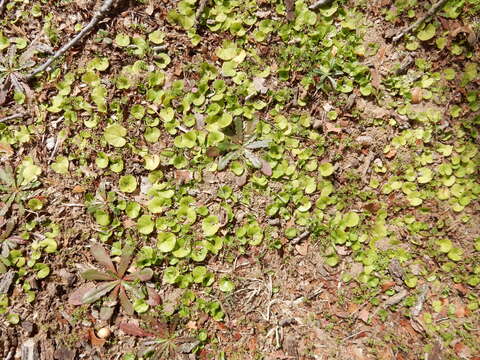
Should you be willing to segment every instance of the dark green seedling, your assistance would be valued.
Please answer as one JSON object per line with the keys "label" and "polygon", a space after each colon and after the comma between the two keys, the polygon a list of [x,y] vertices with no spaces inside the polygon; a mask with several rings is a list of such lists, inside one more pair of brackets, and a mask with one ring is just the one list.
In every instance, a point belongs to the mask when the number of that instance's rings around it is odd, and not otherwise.
{"label": "dark green seedling", "polygon": [[134,248],[128,246],[123,249],[121,258],[119,263],[116,267],[102,245],[96,243],[91,246],[91,253],[100,265],[106,269],[104,272],[96,269],[90,269],[83,272],[81,276],[87,280],[103,281],[91,289],[84,294],[81,300],[83,304],[93,303],[110,293],[113,300],[119,299],[121,305],[127,314],[132,315],[134,312],[134,306],[127,295],[127,291],[137,299],[144,298],[142,287],[138,282],[144,282],[149,280],[153,277],[153,272],[150,268],[146,268],[127,274],[127,270],[131,263],[133,256]]}
{"label": "dark green seedling", "polygon": [[19,206],[19,214],[22,216],[25,210],[23,203],[24,201],[33,195],[32,191],[40,186],[40,181],[32,181],[26,182],[20,170],[16,177],[13,170],[9,164],[0,168],[0,199],[5,205],[0,210],[0,216],[4,216],[9,210],[14,201]]}
{"label": "dark green seedling", "polygon": [[183,336],[178,336],[175,322],[162,322],[158,320],[155,320],[151,322],[148,330],[142,328],[136,324],[132,323],[120,323],[119,328],[127,334],[134,336],[148,338],[153,338],[144,342],[140,351],[142,357],[152,360],[173,359],[185,358],[180,354],[186,354],[191,352],[200,344],[199,340],[193,337]]}
{"label": "dark green seedling", "polygon": [[266,175],[270,175],[271,169],[267,161],[264,160],[257,156],[253,151],[257,149],[268,148],[271,139],[259,140],[255,140],[255,135],[251,136],[244,136],[243,123],[238,119],[234,120],[235,130],[235,135],[230,137],[230,140],[226,141],[219,145],[219,149],[227,153],[219,158],[218,165],[218,170],[222,170],[226,168],[231,161],[238,159],[242,157],[250,162],[253,167],[257,169],[261,169]]}
{"label": "dark green seedling", "polygon": [[17,45],[10,46],[5,56],[0,55],[0,104],[2,103],[2,99],[12,87],[16,93],[24,94],[26,91],[31,92],[26,82],[26,77],[25,72],[36,64],[33,60],[34,55],[38,52],[45,52],[50,53],[52,49],[47,45],[34,40],[23,52],[20,56],[17,56]]}

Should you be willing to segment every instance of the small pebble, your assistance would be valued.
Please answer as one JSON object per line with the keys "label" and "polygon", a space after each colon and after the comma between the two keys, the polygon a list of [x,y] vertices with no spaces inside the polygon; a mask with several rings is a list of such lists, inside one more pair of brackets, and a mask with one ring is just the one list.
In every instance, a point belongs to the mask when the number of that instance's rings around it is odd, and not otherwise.
{"label": "small pebble", "polygon": [[365,135],[363,136],[358,136],[356,139],[357,142],[364,146],[367,146],[372,144],[373,142],[373,138],[370,136]]}
{"label": "small pebble", "polygon": [[107,327],[103,327],[97,331],[97,336],[102,339],[105,339],[109,337],[111,333],[110,329]]}

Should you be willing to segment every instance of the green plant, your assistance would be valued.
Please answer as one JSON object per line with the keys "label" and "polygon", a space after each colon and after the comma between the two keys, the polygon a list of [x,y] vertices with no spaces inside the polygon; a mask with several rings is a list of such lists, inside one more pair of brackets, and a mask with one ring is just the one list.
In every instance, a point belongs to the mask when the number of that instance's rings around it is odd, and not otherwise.
{"label": "green plant", "polygon": [[17,173],[16,177],[11,165],[6,165],[0,168],[0,199],[5,205],[0,210],[0,216],[5,216],[10,209],[12,203],[16,203],[19,207],[19,215],[22,216],[25,210],[24,202],[35,194],[31,191],[39,187],[41,183],[35,179],[40,172],[40,168],[29,161],[25,163],[23,167],[17,169]]}
{"label": "green plant", "polygon": [[[113,300],[119,299],[121,306],[127,314],[133,314],[136,309],[138,312],[144,312],[143,303],[137,301],[145,298],[142,286],[138,283],[147,281],[151,279],[153,275],[152,269],[148,268],[144,268],[131,273],[127,273],[133,257],[134,247],[126,246],[122,249],[122,253],[119,264],[116,267],[102,245],[95,243],[91,245],[91,253],[96,260],[105,270],[90,269],[81,273],[82,277],[87,280],[101,281],[101,283],[86,291],[83,289],[78,289],[72,296],[80,298],[80,302],[84,304],[94,303],[110,293]],[[143,309],[139,311],[129,299],[127,292],[134,296],[136,306],[138,304]]]}
{"label": "green plant", "polygon": [[177,321],[167,321],[151,320],[147,330],[134,323],[120,323],[119,328],[127,334],[130,335],[143,338],[147,337],[152,339],[143,342],[141,346],[140,355],[147,359],[153,360],[170,359],[178,359],[184,354],[192,352],[201,342],[195,337],[179,336],[176,331],[177,325]]}
{"label": "green plant", "polygon": [[11,88],[13,87],[16,93],[21,94],[25,94],[25,92],[32,93],[25,80],[25,70],[33,67],[36,63],[33,58],[37,52],[51,52],[51,47],[38,41],[33,41],[25,50],[21,55],[17,57],[17,50],[19,45],[23,47],[27,45],[25,39],[19,39],[22,40],[16,45],[10,45],[5,56],[0,53],[0,104],[3,103],[2,99]]}
{"label": "green plant", "polygon": [[267,175],[271,175],[271,168],[267,161],[254,154],[253,150],[264,148],[268,148],[269,144],[272,141],[269,139],[259,140],[253,135],[246,138],[244,134],[244,123],[239,119],[234,119],[234,135],[230,137],[230,139],[219,144],[218,147],[222,152],[226,152],[226,154],[221,156],[218,161],[218,170],[222,170],[226,168],[230,162],[242,157],[244,160],[248,160],[253,167],[257,169],[261,169]]}

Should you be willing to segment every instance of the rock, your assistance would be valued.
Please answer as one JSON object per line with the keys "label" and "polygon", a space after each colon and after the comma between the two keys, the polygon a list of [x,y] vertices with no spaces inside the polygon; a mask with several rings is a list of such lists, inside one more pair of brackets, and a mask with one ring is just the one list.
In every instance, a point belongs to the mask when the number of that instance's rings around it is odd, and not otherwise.
{"label": "rock", "polygon": [[46,146],[47,150],[52,150],[54,148],[56,140],[55,137],[50,137],[46,139]]}
{"label": "rock", "polygon": [[108,338],[111,334],[111,330],[107,327],[103,327],[97,331],[97,335],[100,339],[104,339]]}
{"label": "rock", "polygon": [[373,138],[371,136],[365,136],[367,135],[362,136],[358,136],[355,140],[363,146],[368,146],[372,144],[373,142]]}
{"label": "rock", "polygon": [[33,339],[31,338],[24,342],[21,346],[21,359],[24,360],[39,360],[40,358],[39,356],[37,342]]}

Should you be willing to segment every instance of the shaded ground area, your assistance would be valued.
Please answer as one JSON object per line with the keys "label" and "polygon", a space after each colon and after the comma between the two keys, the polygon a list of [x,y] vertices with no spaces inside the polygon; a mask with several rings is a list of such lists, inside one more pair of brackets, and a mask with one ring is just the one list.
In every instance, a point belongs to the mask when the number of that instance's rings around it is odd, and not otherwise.
{"label": "shaded ground area", "polygon": [[6,1],[0,26],[0,358],[9,359],[480,359],[480,305],[479,126],[480,122],[479,25],[480,4],[475,0],[450,1],[433,16],[396,43],[391,38],[428,12],[431,2],[414,0],[332,1],[313,10],[302,0],[241,1],[203,0],[114,2],[113,11],[95,29],[49,69],[28,82],[25,76],[86,25],[100,2],[81,0],[49,3]]}

